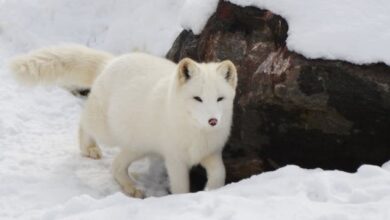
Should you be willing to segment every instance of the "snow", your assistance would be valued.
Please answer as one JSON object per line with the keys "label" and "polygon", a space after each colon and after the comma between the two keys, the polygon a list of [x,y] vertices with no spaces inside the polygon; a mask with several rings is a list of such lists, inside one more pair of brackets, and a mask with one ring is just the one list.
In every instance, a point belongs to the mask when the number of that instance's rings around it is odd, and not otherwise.
{"label": "snow", "polygon": [[390,34],[390,18],[389,14],[390,8],[390,2],[385,0],[377,0],[369,2],[362,0],[330,0],[326,1],[316,0],[303,0],[299,1],[279,0],[229,0],[230,2],[245,6],[250,5],[270,10],[286,18],[289,25],[287,44],[288,48],[301,54],[309,58],[318,58],[346,60],[358,64],[363,64],[379,62],[383,62],[390,65],[390,44],[389,40]]}
{"label": "snow", "polygon": [[85,0],[81,1],[75,0],[0,0],[0,26],[1,40],[8,50],[19,52],[37,48],[62,42],[68,42],[81,43],[93,47],[108,50],[114,53],[122,53],[130,51],[142,51],[158,55],[164,55],[182,29],[179,24],[179,13],[184,1],[172,0],[143,0],[142,3],[136,0]]}
{"label": "snow", "polygon": [[[288,166],[273,172],[264,173],[238,183],[228,185],[218,190],[180,195],[166,195],[168,184],[161,160],[154,158],[137,162],[129,170],[136,178],[140,188],[144,189],[149,198],[143,200],[130,198],[121,193],[110,172],[110,164],[118,149],[104,148],[103,160],[93,160],[81,157],[77,144],[77,128],[83,101],[58,88],[28,88],[17,85],[6,67],[6,62],[12,55],[43,46],[67,42],[75,42],[117,53],[141,50],[161,56],[165,54],[180,31],[180,16],[191,15],[187,20],[201,30],[207,18],[196,19],[197,16],[209,16],[215,8],[215,2],[206,7],[206,1],[186,2],[179,0],[140,1],[130,0],[17,0],[0,0],[0,170],[0,219],[213,219],[258,219],[281,220],[290,219],[309,220],[390,220],[390,161],[381,167],[364,165],[355,174],[338,171],[308,170],[293,166]],[[291,2],[285,6],[279,6],[281,15],[284,7],[294,7],[295,3]],[[373,10],[378,6],[367,3],[367,10]],[[363,52],[360,56],[369,56],[371,49]],[[380,9],[374,17],[384,17]],[[358,5],[364,2],[356,0],[349,3]],[[279,4],[268,4],[276,10]],[[240,4],[253,4],[248,0]],[[329,19],[329,29],[334,26]],[[381,36],[375,35],[375,43]],[[306,16],[316,17],[301,11]],[[338,1],[338,5],[343,5],[342,1]],[[307,2],[307,8],[312,4]]]}
{"label": "snow", "polygon": [[191,30],[195,34],[200,34],[207,22],[209,18],[216,10],[218,4],[218,0],[186,0],[185,4],[181,10],[180,17],[180,21],[181,25],[184,29]]}
{"label": "snow", "polygon": [[[358,64],[366,64],[370,63],[383,62],[390,65],[390,17],[389,13],[390,9],[390,1],[384,0],[376,0],[372,1],[362,0],[301,0],[297,1],[287,0],[227,0],[230,2],[242,6],[254,6],[260,8],[269,10],[280,15],[287,20],[289,27],[287,42],[287,46],[290,50],[295,51],[309,58],[322,58],[334,60],[343,60]],[[200,33],[206,23],[207,19],[212,13],[211,9],[215,9],[215,1],[214,0],[209,3],[205,1],[191,0],[191,3],[186,3],[197,5],[191,13],[181,21],[183,28],[192,30],[196,34]],[[207,10],[202,10],[209,4],[212,6]]]}
{"label": "snow", "polygon": [[305,170],[295,166],[288,166],[275,171],[256,176],[236,184],[231,184],[218,190],[193,194],[177,195],[142,200],[128,198],[119,193],[114,194],[101,199],[95,199],[87,195],[82,195],[75,197],[60,205],[55,206],[29,214],[32,219],[117,219],[190,219],[262,219],[337,220],[362,220],[385,220],[390,219],[390,175],[389,171],[376,166],[365,165],[360,168],[356,174],[351,174],[339,171]]}

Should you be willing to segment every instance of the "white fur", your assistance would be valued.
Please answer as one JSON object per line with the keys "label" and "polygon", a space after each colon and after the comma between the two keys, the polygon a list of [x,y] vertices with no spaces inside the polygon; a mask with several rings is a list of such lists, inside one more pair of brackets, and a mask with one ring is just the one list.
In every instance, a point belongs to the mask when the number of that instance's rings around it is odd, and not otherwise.
{"label": "white fur", "polygon": [[13,72],[17,80],[26,85],[49,84],[56,84],[60,86],[68,87],[89,88],[107,62],[114,56],[105,52],[98,51],[79,45],[65,45],[61,46],[44,48],[33,51],[28,54],[15,57],[10,61],[10,68]]}
{"label": "white fur", "polygon": [[[82,114],[80,126],[80,147],[83,154],[93,158],[101,158],[101,152],[96,143],[112,146],[120,146],[122,150],[113,163],[113,175],[126,193],[132,196],[141,197],[143,193],[136,189],[127,171],[129,165],[135,160],[151,154],[158,154],[164,158],[170,181],[171,193],[184,193],[189,192],[189,170],[192,166],[200,163],[205,167],[208,176],[207,189],[213,189],[223,186],[225,179],[225,170],[222,159],[222,150],[229,136],[232,119],[233,103],[237,81],[236,69],[230,61],[226,61],[219,63],[198,63],[187,58],[176,64],[165,59],[139,53],[133,53],[110,59],[100,74],[96,72],[84,71],[81,68],[74,72],[67,72],[68,78],[78,78],[70,75],[88,73],[93,77],[99,74],[94,83]],[[85,58],[74,53],[75,57],[69,65],[83,67],[86,62]],[[93,57],[89,56],[89,61],[95,62],[97,66],[103,65],[98,55],[95,61]],[[218,120],[217,126],[211,126],[208,122],[212,117]],[[57,78],[64,77],[63,71],[57,68],[58,73]],[[64,48],[52,49],[57,54],[61,54]],[[27,56],[26,60],[36,56],[34,53]],[[196,101],[195,96],[201,97],[202,102]],[[19,66],[27,65],[19,61]],[[216,101],[220,97],[224,97],[222,101]],[[74,50],[69,47],[64,50]],[[95,66],[95,70],[102,69]],[[90,54],[99,54],[97,51]],[[23,74],[29,74],[28,70]],[[45,77],[42,73],[39,77]],[[59,61],[63,58],[58,56]]]}

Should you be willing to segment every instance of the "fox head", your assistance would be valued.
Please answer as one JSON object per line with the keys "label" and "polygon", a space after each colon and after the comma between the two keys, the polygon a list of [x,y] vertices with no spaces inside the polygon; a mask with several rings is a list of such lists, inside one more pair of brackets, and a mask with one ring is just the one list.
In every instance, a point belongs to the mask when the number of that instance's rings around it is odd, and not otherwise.
{"label": "fox head", "polygon": [[231,61],[227,60],[217,63],[198,63],[188,58],[184,58],[179,62],[176,76],[178,97],[183,105],[184,110],[189,116],[191,121],[198,127],[208,129],[218,129],[219,127],[230,126],[233,109],[233,102],[237,85],[237,72],[235,66]]}

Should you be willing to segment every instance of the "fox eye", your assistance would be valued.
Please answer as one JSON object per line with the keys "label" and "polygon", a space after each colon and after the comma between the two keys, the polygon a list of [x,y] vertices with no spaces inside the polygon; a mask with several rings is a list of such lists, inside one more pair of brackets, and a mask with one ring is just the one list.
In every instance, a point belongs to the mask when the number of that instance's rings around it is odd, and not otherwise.
{"label": "fox eye", "polygon": [[192,98],[199,102],[203,102],[201,98],[199,96],[195,96]]}
{"label": "fox eye", "polygon": [[219,102],[225,99],[223,98],[225,97],[219,97],[217,100],[217,102]]}

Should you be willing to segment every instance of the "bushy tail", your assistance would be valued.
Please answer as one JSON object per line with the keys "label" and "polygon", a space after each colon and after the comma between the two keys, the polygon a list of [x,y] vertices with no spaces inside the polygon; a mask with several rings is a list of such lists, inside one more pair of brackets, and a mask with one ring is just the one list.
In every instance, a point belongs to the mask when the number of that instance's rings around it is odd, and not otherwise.
{"label": "bushy tail", "polygon": [[96,78],[101,72],[108,61],[114,56],[108,53],[99,51],[79,45],[62,45],[64,46],[51,47],[39,49],[24,55],[17,56],[11,59],[10,64],[10,68],[19,82],[29,85],[36,85],[40,84],[49,85],[53,84],[68,88],[90,88]]}

